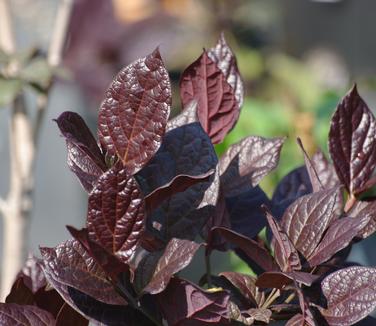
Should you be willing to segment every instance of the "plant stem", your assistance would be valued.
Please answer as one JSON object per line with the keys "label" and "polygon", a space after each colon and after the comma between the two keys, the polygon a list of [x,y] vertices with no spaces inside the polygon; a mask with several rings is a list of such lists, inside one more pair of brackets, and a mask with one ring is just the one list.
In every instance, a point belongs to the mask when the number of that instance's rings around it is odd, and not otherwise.
{"label": "plant stem", "polygon": [[352,194],[351,194],[348,199],[345,205],[344,212],[346,213],[350,211],[351,209],[355,204],[357,200],[355,196]]}
{"label": "plant stem", "polygon": [[294,298],[295,296],[295,292],[294,292],[290,294],[285,301],[286,304],[290,303]]}
{"label": "plant stem", "polygon": [[206,269],[207,283],[209,288],[213,287],[212,286],[211,270],[210,255],[211,254],[205,254],[205,263]]}

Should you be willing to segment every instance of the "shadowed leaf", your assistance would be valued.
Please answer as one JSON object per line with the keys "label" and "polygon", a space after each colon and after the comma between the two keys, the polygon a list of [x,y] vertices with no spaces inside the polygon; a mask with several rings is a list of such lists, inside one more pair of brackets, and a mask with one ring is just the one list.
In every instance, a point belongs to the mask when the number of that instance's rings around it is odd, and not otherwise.
{"label": "shadowed leaf", "polygon": [[[227,322],[229,295],[225,291],[221,291],[212,293],[203,290],[197,286],[192,284],[182,279],[172,278],[166,290],[158,295],[158,300],[163,314],[167,321],[169,326],[186,325],[194,326],[218,324],[221,325]],[[180,304],[176,305],[177,297],[179,300]],[[170,307],[176,307],[173,309]]]}
{"label": "shadowed leaf", "polygon": [[76,174],[84,188],[89,192],[91,191],[100,175],[107,170],[103,155],[98,146],[90,130],[80,115],[73,112],[67,111],[63,113],[55,120],[66,142],[68,154],[67,162],[70,169]]}
{"label": "shadowed leaf", "polygon": [[101,144],[108,155],[120,158],[130,175],[141,169],[157,151],[162,141],[170,110],[171,102],[171,91],[169,78],[157,48],[153,53],[132,63],[119,72],[107,91],[105,99],[101,105],[98,118],[98,136]]}
{"label": "shadowed leaf", "polygon": [[362,238],[366,238],[371,235],[376,231],[376,201],[370,202],[364,202],[358,201],[353,207],[349,213],[348,211],[348,215],[355,218],[359,218],[369,216],[369,221],[365,227],[358,232],[357,236]]}
{"label": "shadowed leaf", "polygon": [[355,266],[338,270],[328,276],[322,281],[321,286],[323,293],[327,300],[327,309],[320,309],[323,316],[331,326],[344,326],[351,325],[364,318],[376,308],[376,269],[365,267]]}
{"label": "shadowed leaf", "polygon": [[214,144],[221,142],[226,135],[234,126],[239,117],[240,107],[235,96],[235,91],[227,81],[225,76],[214,61],[209,58],[208,54],[205,50],[202,55],[183,72],[180,82],[180,94],[183,106],[184,108],[193,100],[197,100],[198,110],[198,114],[199,120]]}
{"label": "shadowed leaf", "polygon": [[363,187],[371,176],[376,164],[376,122],[374,116],[367,105],[359,95],[355,85],[350,92],[346,95],[338,105],[337,109],[332,118],[329,135],[329,149],[332,160],[338,176],[350,194],[355,195],[360,190],[364,191]]}
{"label": "shadowed leaf", "polygon": [[308,258],[308,262],[312,268],[328,260],[336,253],[347,246],[348,246],[352,239],[368,224],[371,217],[367,216],[357,218],[345,217],[334,221],[329,227],[323,238],[318,246],[315,250],[313,254]]}
{"label": "shadowed leaf", "polygon": [[259,276],[256,283],[257,286],[263,288],[276,288],[280,289],[283,287],[294,283],[294,279],[299,283],[309,286],[316,280],[317,280],[319,276],[308,273],[295,271],[289,272],[282,272],[275,271],[271,272],[266,272]]}
{"label": "shadowed leaf", "polygon": [[112,253],[119,258],[122,262],[126,262],[133,253],[144,228],[144,224],[145,210],[143,197],[134,178],[127,173],[126,169],[119,164],[117,164],[100,177],[96,186],[90,194],[88,206],[87,225],[90,239],[104,247],[108,252]]}
{"label": "shadowed leaf", "polygon": [[233,145],[224,153],[220,159],[219,166],[221,178],[221,182],[227,197],[235,196],[247,190],[251,187],[257,186],[261,179],[273,170],[278,164],[280,152],[285,138],[280,138],[268,139],[256,136],[250,136]]}

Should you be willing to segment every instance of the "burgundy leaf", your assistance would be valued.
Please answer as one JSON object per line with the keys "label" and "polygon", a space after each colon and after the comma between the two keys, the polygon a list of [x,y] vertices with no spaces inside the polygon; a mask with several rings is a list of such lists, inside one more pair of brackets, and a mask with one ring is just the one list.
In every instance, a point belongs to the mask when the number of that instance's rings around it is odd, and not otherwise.
{"label": "burgundy leaf", "polygon": [[334,221],[329,227],[326,233],[318,246],[315,250],[313,254],[308,258],[308,262],[312,268],[328,260],[336,253],[347,246],[356,235],[369,223],[370,217],[366,216],[357,218],[345,217]]}
{"label": "burgundy leaf", "polygon": [[98,135],[101,145],[106,151],[108,155],[120,158],[127,170],[128,174],[132,175],[142,168],[158,150],[164,134],[171,106],[171,91],[169,77],[157,48],[153,53],[132,63],[119,72],[107,91],[105,99],[101,105],[98,118]]}
{"label": "burgundy leaf", "polygon": [[[185,280],[174,278],[172,278],[166,290],[158,295],[158,300],[163,314],[167,321],[169,326],[182,326],[187,325],[192,326],[211,325],[215,324],[224,325],[227,321],[229,296],[226,292],[222,291],[211,293],[212,292],[207,292]],[[176,306],[176,300],[178,299],[180,304]]]}
{"label": "burgundy leaf", "polygon": [[25,285],[24,278],[21,276],[16,279],[16,280],[13,284],[10,292],[7,296],[5,300],[6,303],[13,303],[23,305],[33,305],[35,301],[33,292],[32,291],[29,287]]}
{"label": "burgundy leaf", "polygon": [[312,157],[311,160],[314,167],[319,177],[321,182],[325,189],[330,189],[339,185],[340,185],[340,182],[336,173],[333,165],[329,163],[329,162],[325,156],[322,151],[318,150]]}
{"label": "burgundy leaf", "polygon": [[[136,175],[137,180],[145,196],[147,196],[158,188],[162,187],[170,182],[178,175],[200,176],[216,168],[217,158],[212,144],[199,123],[192,123],[171,130],[165,136],[161,147],[149,164]],[[214,214],[219,192],[219,183],[215,180],[220,178],[215,173],[207,181],[196,184],[190,187],[183,192],[176,193],[162,203],[155,211],[148,215],[147,222],[147,230],[156,237],[166,242],[174,237],[193,240],[202,229],[208,219]]]}
{"label": "burgundy leaf", "polygon": [[239,117],[240,107],[236,99],[234,90],[227,81],[226,77],[214,61],[209,56],[205,50],[202,55],[183,72],[180,83],[180,94],[183,106],[186,107],[192,100],[196,100],[198,105],[198,117],[204,129],[210,137],[214,144],[221,142],[227,134],[234,126]]}
{"label": "burgundy leaf", "polygon": [[246,311],[247,316],[248,315],[253,319],[256,321],[259,321],[263,323],[269,324],[272,314],[271,310],[270,309],[262,308],[252,308]]}
{"label": "burgundy leaf", "polygon": [[257,186],[261,179],[273,170],[278,164],[280,152],[285,138],[280,138],[268,139],[256,136],[250,136],[233,145],[224,153],[219,162],[219,166],[221,178],[221,182],[227,197],[235,196],[247,190],[251,187]]}
{"label": "burgundy leaf", "polygon": [[342,269],[331,274],[324,279],[321,284],[322,290],[327,300],[327,309],[320,309],[323,316],[331,326],[344,326],[351,325],[364,318],[376,308],[376,269],[365,267],[356,266]]}
{"label": "burgundy leaf", "polygon": [[376,201],[370,202],[365,202],[357,201],[357,203],[353,206],[352,210],[347,214],[350,216],[356,218],[364,217],[368,216],[370,218],[369,221],[365,227],[358,232],[357,236],[361,238],[366,238],[371,235],[376,231]]}
{"label": "burgundy leaf", "polygon": [[147,212],[151,212],[156,208],[166,199],[179,192],[183,192],[190,187],[198,183],[208,181],[210,177],[214,172],[214,170],[210,170],[205,173],[196,176],[184,175],[178,175],[165,185],[156,189],[145,197],[145,201],[146,207]]}
{"label": "burgundy leaf", "polygon": [[[216,227],[211,230],[211,237],[218,234],[224,238],[230,243],[236,246],[242,250],[246,255],[260,267],[265,271],[270,271],[279,269],[273,258],[267,250],[255,241],[231,230],[226,228],[220,227]],[[210,249],[210,240],[209,238],[208,243],[209,251]]]}
{"label": "burgundy leaf", "polygon": [[221,70],[225,77],[227,81],[231,86],[235,93],[235,97],[237,101],[239,108],[241,108],[243,103],[244,95],[244,87],[242,79],[238,70],[236,58],[230,47],[228,45],[222,32],[215,47],[209,49],[207,53],[210,59],[216,63],[217,67]]}
{"label": "burgundy leaf", "polygon": [[168,121],[166,128],[166,131],[169,131],[187,124],[194,123],[199,121],[197,110],[197,101],[193,100],[185,107],[184,107],[183,111],[172,119]]}
{"label": "burgundy leaf", "polygon": [[127,262],[133,253],[144,228],[144,224],[145,210],[143,197],[137,184],[134,178],[127,173],[126,169],[119,164],[117,164],[100,177],[95,188],[94,188],[89,197],[87,224],[90,239],[104,247],[108,252],[112,253],[116,256],[123,262]]}
{"label": "burgundy leaf", "polygon": [[167,286],[172,276],[186,267],[190,263],[198,249],[200,248],[200,244],[191,241],[173,238],[168,243],[162,255],[158,253],[152,253],[153,256],[157,255],[158,259],[156,262],[151,256],[151,258],[145,257],[148,261],[154,260],[155,264],[141,264],[136,271],[136,277],[140,274],[143,278],[145,274],[150,274],[150,269],[152,270],[151,277],[142,290],[147,293],[154,294],[162,292]]}
{"label": "burgundy leaf", "polygon": [[336,218],[336,215],[334,210],[336,205],[338,188],[334,188],[332,189],[319,191],[299,198],[292,204],[288,208],[284,214],[282,220],[283,227],[296,249],[306,258],[312,254],[319,243],[325,230],[332,220]]}
{"label": "burgundy leaf", "polygon": [[276,288],[280,289],[287,285],[294,283],[294,278],[297,282],[308,286],[312,285],[313,282],[317,280],[319,276],[308,273],[295,271],[289,272],[285,272],[274,271],[270,272],[266,272],[259,276],[257,279],[256,285],[261,288]]}
{"label": "burgundy leaf", "polygon": [[56,120],[58,126],[63,136],[65,137],[67,146],[68,156],[67,160],[69,168],[76,174],[84,188],[89,192],[91,191],[100,175],[107,170],[103,155],[98,146],[90,130],[80,115],[73,112],[66,111],[59,116]]}
{"label": "burgundy leaf", "polygon": [[253,238],[264,228],[267,223],[261,208],[262,205],[271,206],[270,200],[259,186],[254,187],[256,188],[249,188],[249,190],[231,198],[226,198],[226,205],[231,225],[231,229],[249,238]]}
{"label": "burgundy leaf", "polygon": [[113,288],[112,284],[108,281],[106,275],[102,269],[76,240],[69,240],[54,248],[40,248],[44,261],[44,271],[49,280],[52,278],[68,286],[74,287],[83,292],[94,297],[103,302],[113,304],[126,304],[125,300],[118,295]]}
{"label": "burgundy leaf", "polygon": [[315,324],[314,320],[311,319],[310,316],[303,316],[301,313],[295,315],[295,316],[288,320],[288,321],[285,326],[315,326]]}
{"label": "burgundy leaf", "polygon": [[256,284],[256,278],[252,276],[239,273],[235,272],[224,272],[218,275],[225,277],[233,286],[235,286],[246,299],[257,307],[261,307],[265,300],[265,296],[263,292],[259,290]]}
{"label": "burgundy leaf", "polygon": [[265,211],[266,217],[274,237],[274,242],[275,258],[282,271],[286,271],[290,272],[294,270],[301,270],[301,265],[299,255],[291,241],[288,236],[275,219],[266,208]]}
{"label": "burgundy leaf", "polygon": [[363,187],[371,176],[376,164],[376,122],[374,116],[367,105],[359,95],[355,85],[350,92],[346,95],[338,105],[337,109],[332,118],[329,136],[329,151],[339,178],[351,195],[356,195],[360,189],[365,190]]}
{"label": "burgundy leaf", "polygon": [[8,304],[0,303],[0,324],[3,325],[31,326],[37,325],[40,326],[55,326],[55,321],[52,315],[48,312],[34,306],[13,304]]}

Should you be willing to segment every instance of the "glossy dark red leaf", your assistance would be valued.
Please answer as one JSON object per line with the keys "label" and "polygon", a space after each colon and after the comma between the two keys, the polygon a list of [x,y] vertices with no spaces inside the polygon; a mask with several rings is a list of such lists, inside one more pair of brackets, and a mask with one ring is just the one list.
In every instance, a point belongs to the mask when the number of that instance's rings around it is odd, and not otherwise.
{"label": "glossy dark red leaf", "polygon": [[98,118],[98,135],[101,145],[109,156],[120,158],[130,175],[141,169],[157,151],[162,141],[170,111],[171,101],[171,91],[169,77],[161,58],[157,48],[153,53],[132,63],[118,73],[106,93],[105,99],[101,105]]}
{"label": "glossy dark red leaf", "polygon": [[367,216],[369,217],[369,221],[365,227],[358,232],[357,236],[361,238],[366,238],[371,235],[376,231],[376,201],[368,202],[366,202],[358,201],[353,207],[349,213],[348,211],[348,215],[355,218],[365,217]]}
{"label": "glossy dark red leaf", "polygon": [[180,94],[183,106],[184,108],[193,100],[197,100],[198,110],[198,114],[199,120],[214,144],[221,142],[227,134],[234,126],[240,114],[240,107],[235,96],[235,91],[226,79],[226,77],[214,61],[209,56],[205,50],[202,55],[183,72],[180,82]]}
{"label": "glossy dark red leaf", "polygon": [[232,285],[236,287],[245,298],[250,302],[257,307],[261,307],[265,300],[264,292],[260,291],[256,285],[256,278],[252,276],[240,273],[234,272],[223,272],[218,275],[226,278]]}
{"label": "glossy dark red leaf", "polygon": [[[260,267],[265,271],[270,271],[279,269],[276,263],[273,258],[267,250],[255,241],[231,230],[226,228],[220,227],[216,227],[211,230],[211,237],[218,234],[224,238],[230,243],[241,249],[247,256],[250,259],[256,263]],[[208,248],[210,251],[210,240],[209,238]]]}
{"label": "glossy dark red leaf", "polygon": [[265,214],[269,225],[273,234],[275,259],[283,272],[290,272],[294,270],[301,270],[301,265],[299,255],[296,249],[286,233],[275,219],[267,209],[265,209]]}
{"label": "glossy dark red leaf", "polygon": [[317,280],[319,276],[304,272],[300,272],[296,271],[286,272],[273,271],[271,272],[266,272],[260,275],[257,279],[256,285],[261,288],[276,288],[280,289],[283,287],[294,283],[294,279],[299,283],[309,286],[315,281]]}
{"label": "glossy dark red leaf", "polygon": [[[135,176],[145,196],[169,183],[178,175],[200,176],[215,169],[218,161],[211,141],[204,131],[199,123],[192,123],[173,129],[166,134],[159,150],[150,162]],[[207,181],[196,184],[190,187],[183,192],[176,193],[163,202],[155,211],[148,215],[147,222],[147,230],[156,237],[166,242],[174,237],[193,240],[201,230],[203,226],[214,212],[219,193],[219,184],[216,172]]]}
{"label": "glossy dark red leaf", "polygon": [[70,111],[66,111],[59,116],[56,120],[59,129],[66,141],[68,155],[67,162],[69,167],[76,175],[79,179],[83,187],[89,192],[91,191],[100,175],[107,170],[104,158],[104,156],[99,148],[93,135],[83,119],[79,114]]}
{"label": "glossy dark red leaf", "polygon": [[153,263],[150,264],[141,262],[136,272],[136,279],[139,277],[145,277],[145,275],[150,275],[151,277],[142,289],[142,292],[153,294],[161,293],[167,286],[172,276],[182,270],[190,263],[198,249],[200,248],[200,244],[187,240],[172,238],[161,255],[157,252],[149,255],[158,256],[158,260],[152,259],[155,257],[149,257],[147,256],[143,259]]}
{"label": "glossy dark red leaf", "polygon": [[331,274],[324,279],[321,284],[322,291],[327,300],[327,309],[320,308],[320,311],[330,326],[344,326],[351,325],[364,318],[376,308],[376,269],[366,267],[354,266],[338,270]]}
{"label": "glossy dark red leaf", "polygon": [[65,242],[54,248],[40,248],[43,257],[44,263],[43,267],[47,278],[50,279],[52,278],[68,286],[74,287],[83,292],[94,297],[100,301],[111,304],[126,304],[125,300],[117,294],[112,285],[107,279],[107,276],[101,268],[79,243],[78,241],[72,239]]}
{"label": "glossy dark red leaf", "polygon": [[170,182],[163,186],[156,189],[146,196],[145,199],[146,208],[147,212],[151,212],[160,205],[163,201],[167,199],[176,193],[183,192],[190,187],[198,183],[205,182],[209,181],[210,176],[214,174],[214,170],[210,170],[205,173],[198,175],[194,176],[181,174],[173,178]]}
{"label": "glossy dark red leaf", "polygon": [[311,267],[316,266],[328,260],[336,253],[347,246],[348,246],[352,239],[368,224],[371,217],[367,216],[357,218],[345,217],[334,221],[329,227],[323,238],[318,246],[313,253],[307,260]]}
{"label": "glossy dark red leaf", "polygon": [[[223,325],[227,324],[228,312],[229,295],[226,291],[210,292],[205,291],[197,286],[192,284],[182,279],[172,278],[166,290],[158,295],[158,300],[163,314],[167,321],[169,326],[180,326],[187,325],[191,326],[210,325],[218,324]],[[180,304],[176,305],[177,297],[179,300]]]}
{"label": "glossy dark red leaf", "polygon": [[105,248],[108,252],[112,253],[116,256],[123,262],[127,262],[133,253],[139,240],[144,228],[145,210],[143,197],[139,188],[134,178],[128,174],[127,170],[118,163],[99,178],[96,186],[90,194],[88,206],[87,225],[90,239]]}
{"label": "glossy dark red leaf", "polygon": [[329,135],[329,149],[332,160],[338,176],[350,194],[355,195],[361,190],[364,191],[364,186],[371,176],[376,164],[376,124],[375,117],[362,98],[358,94],[356,86],[354,86],[350,92],[346,95],[338,105],[336,111],[332,117]]}
{"label": "glossy dark red leaf", "polygon": [[331,188],[333,189],[319,191],[299,198],[292,204],[288,207],[283,216],[282,221],[282,225],[292,243],[299,252],[306,258],[312,254],[319,243],[328,225],[337,217],[335,211],[336,203],[337,205],[338,188]]}
{"label": "glossy dark red leaf", "polygon": [[34,306],[26,305],[10,304],[0,303],[0,324],[3,325],[31,326],[37,325],[40,326],[55,326],[55,321],[52,315],[48,312]]}
{"label": "glossy dark red leaf", "polygon": [[233,145],[221,156],[219,163],[219,168],[221,179],[221,184],[225,190],[226,197],[234,196],[246,191],[251,187],[257,186],[261,179],[273,170],[278,164],[280,152],[285,138],[274,138],[268,139],[256,136],[250,136]]}
{"label": "glossy dark red leaf", "polygon": [[217,66],[223,73],[227,81],[231,86],[235,93],[235,97],[237,101],[239,108],[241,108],[243,103],[244,97],[244,87],[242,79],[238,70],[236,58],[230,47],[228,45],[222,32],[219,38],[215,47],[209,49],[207,53],[211,60],[215,62]]}
{"label": "glossy dark red leaf", "polygon": [[321,150],[317,150],[311,159],[313,165],[319,177],[321,182],[325,189],[330,189],[339,185],[340,185],[340,182],[336,173],[335,170],[334,166],[328,161],[324,154]]}

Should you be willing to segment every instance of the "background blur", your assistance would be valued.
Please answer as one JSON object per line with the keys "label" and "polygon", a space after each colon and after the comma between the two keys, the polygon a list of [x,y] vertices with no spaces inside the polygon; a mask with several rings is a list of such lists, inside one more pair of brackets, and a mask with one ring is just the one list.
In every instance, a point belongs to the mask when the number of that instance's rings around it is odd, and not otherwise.
{"label": "background blur", "polygon": [[[87,195],[67,167],[65,143],[52,119],[65,110],[73,110],[83,115],[95,133],[97,109],[107,87],[118,70],[132,61],[149,53],[158,45],[171,77],[174,89],[173,115],[181,110],[177,89],[180,73],[201,54],[202,48],[214,45],[221,31],[225,32],[226,38],[238,58],[238,65],[246,86],[246,100],[237,126],[217,149],[220,154],[232,143],[250,134],[267,137],[284,135],[288,137],[282,152],[279,168],[262,182],[262,187],[270,195],[277,182],[289,171],[303,162],[302,156],[295,143],[296,136],[300,136],[309,153],[313,153],[318,146],[327,152],[327,138],[330,118],[338,101],[356,81],[361,95],[372,108],[376,108],[376,41],[374,37],[376,4],[375,0],[284,0],[105,0],[76,0],[64,62],[64,77],[54,87],[46,120],[43,126],[36,169],[36,181],[35,204],[31,223],[30,250],[38,255],[38,245],[54,246],[69,237],[64,225],[82,226],[86,215]],[[54,21],[58,0],[12,0],[11,4],[16,24],[17,40],[23,50],[35,46],[46,49]],[[0,191],[5,195],[8,185],[8,139],[7,133],[8,111],[3,108],[0,112]],[[371,247],[376,245],[375,236],[354,247],[350,258],[366,265],[376,265],[376,255],[371,256],[372,249],[365,253],[363,246]],[[222,271],[231,264],[241,271],[248,270],[234,255],[217,254],[214,272]],[[202,275],[203,257],[196,257],[197,264],[185,272],[197,280]],[[34,101],[33,94],[29,94],[29,101]]]}

